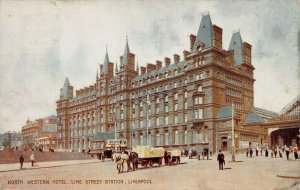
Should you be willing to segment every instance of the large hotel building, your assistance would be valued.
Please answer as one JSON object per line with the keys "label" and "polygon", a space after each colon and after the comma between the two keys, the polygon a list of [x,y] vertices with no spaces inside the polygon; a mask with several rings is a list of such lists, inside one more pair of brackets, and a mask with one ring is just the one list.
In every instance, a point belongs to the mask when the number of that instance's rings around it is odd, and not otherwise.
{"label": "large hotel building", "polygon": [[73,89],[67,77],[60,93],[60,98],[57,102],[58,134],[58,148],[78,151],[89,148],[95,149],[94,138],[99,134],[114,133],[116,129],[117,138],[127,138],[129,148],[139,145],[145,145],[186,148],[195,147],[199,149],[208,148],[212,151],[219,149],[225,150],[231,147],[232,113],[231,105],[234,105],[235,146],[239,148],[247,147],[250,141],[255,145],[262,145],[268,142],[267,131],[260,126],[265,121],[255,110],[254,106],[253,87],[255,80],[253,76],[254,68],[251,61],[251,45],[243,41],[239,32],[234,32],[228,50],[223,49],[222,36],[222,28],[212,24],[210,14],[205,14],[202,18],[197,35],[190,34],[190,51],[184,50],[182,59],[178,54],[174,54],[173,59],[166,57],[163,62],[157,61],[153,64],[148,63],[145,67],[140,67],[136,64],[135,55],[130,49],[127,38],[124,53],[120,58],[120,65],[114,64],[109,60],[109,56],[107,51],[103,62],[100,66],[100,73],[96,77],[96,82],[92,85],[79,90],[73,96]]}

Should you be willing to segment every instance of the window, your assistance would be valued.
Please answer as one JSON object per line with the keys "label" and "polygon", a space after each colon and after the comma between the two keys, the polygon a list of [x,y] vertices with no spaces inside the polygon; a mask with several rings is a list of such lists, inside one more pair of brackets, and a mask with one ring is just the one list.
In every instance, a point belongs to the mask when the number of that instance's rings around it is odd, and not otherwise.
{"label": "window", "polygon": [[199,74],[197,74],[195,78],[195,80],[199,80],[200,78]]}
{"label": "window", "polygon": [[187,114],[184,114],[184,122],[187,122]]}
{"label": "window", "polygon": [[139,123],[140,123],[140,128],[143,128],[142,121],[141,119]]}
{"label": "window", "polygon": [[140,145],[144,145],[144,141],[143,143],[144,139],[142,133],[140,136]]}
{"label": "window", "polygon": [[174,88],[177,88],[177,82],[174,82]]}
{"label": "window", "polygon": [[186,129],[184,132],[184,144],[188,144],[188,131]]}
{"label": "window", "polygon": [[174,96],[174,100],[178,100],[178,95],[177,92]]}
{"label": "window", "polygon": [[159,104],[159,98],[156,98],[156,103]]}
{"label": "window", "polygon": [[165,145],[169,145],[169,133],[167,131],[165,134]]}
{"label": "window", "polygon": [[159,126],[160,125],[159,118],[158,116],[156,119],[156,126]]}
{"label": "window", "polygon": [[178,122],[178,116],[176,115],[174,116],[175,124],[179,123]]}
{"label": "window", "polygon": [[164,90],[167,90],[167,85],[165,85],[164,88]]}
{"label": "window", "polygon": [[165,108],[165,112],[166,112],[170,111],[168,109],[168,105],[166,105]]}
{"label": "window", "polygon": [[156,114],[160,113],[159,112],[159,107],[156,107]]}
{"label": "window", "polygon": [[160,134],[158,132],[156,135],[156,146],[159,146],[160,144]]}
{"label": "window", "polygon": [[176,103],[174,108],[176,112],[178,109],[178,104]]}
{"label": "window", "polygon": [[168,102],[168,96],[165,96],[165,102]]}
{"label": "window", "polygon": [[124,125],[122,121],[121,123],[121,129],[123,130],[124,129]]}
{"label": "window", "polygon": [[203,110],[202,109],[199,109],[195,110],[195,119],[203,119]]}
{"label": "window", "polygon": [[167,115],[165,118],[165,125],[168,125],[169,123],[169,119]]}
{"label": "window", "polygon": [[178,130],[175,130],[175,140],[174,144],[177,145],[179,144],[178,139]]}
{"label": "window", "polygon": [[198,88],[198,92],[202,92],[203,90],[201,84]]}

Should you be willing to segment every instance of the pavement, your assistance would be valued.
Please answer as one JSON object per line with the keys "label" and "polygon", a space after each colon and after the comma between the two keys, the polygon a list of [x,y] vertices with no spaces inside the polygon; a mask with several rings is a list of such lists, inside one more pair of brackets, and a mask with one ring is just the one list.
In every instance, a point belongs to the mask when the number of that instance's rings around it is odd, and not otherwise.
{"label": "pavement", "polygon": [[44,188],[42,190],[53,189],[106,189],[110,190],[129,189],[146,190],[151,189],[159,190],[163,189],[182,190],[213,190],[218,189],[227,190],[238,190],[245,189],[254,190],[267,189],[281,190],[285,189],[294,190],[300,189],[300,160],[287,160],[284,158],[273,158],[261,156],[252,158],[248,158],[244,155],[237,155],[235,160],[243,162],[229,162],[231,159],[231,155],[225,154],[226,164],[224,170],[219,170],[215,156],[208,160],[189,159],[182,156],[181,164],[173,166],[165,166],[159,167],[155,165],[153,168],[141,168],[137,171],[118,174],[115,163],[110,161],[102,162],[96,159],[90,160],[84,160],[45,162],[38,163],[38,167],[31,169],[31,163],[26,163],[26,170],[19,170],[19,164],[14,164],[0,165],[0,189],[38,189]]}

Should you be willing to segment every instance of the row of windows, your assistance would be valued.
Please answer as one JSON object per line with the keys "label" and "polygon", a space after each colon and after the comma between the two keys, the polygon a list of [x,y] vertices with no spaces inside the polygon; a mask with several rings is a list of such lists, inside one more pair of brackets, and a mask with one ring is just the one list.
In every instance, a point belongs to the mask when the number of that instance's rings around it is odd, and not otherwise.
{"label": "row of windows", "polygon": [[241,91],[236,90],[231,88],[226,88],[225,91],[226,95],[233,96],[238,98],[242,98],[242,94]]}

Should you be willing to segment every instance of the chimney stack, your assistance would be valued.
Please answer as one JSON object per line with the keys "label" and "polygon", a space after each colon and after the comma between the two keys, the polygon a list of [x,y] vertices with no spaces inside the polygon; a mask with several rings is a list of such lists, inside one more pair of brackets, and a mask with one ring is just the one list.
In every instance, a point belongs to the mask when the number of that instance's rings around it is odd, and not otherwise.
{"label": "chimney stack", "polygon": [[173,55],[174,59],[174,63],[177,64],[180,60],[180,56],[177,54],[175,54]]}
{"label": "chimney stack", "polygon": [[191,53],[186,50],[185,51],[184,49],[183,54],[185,60],[189,54],[190,56],[190,54]]}
{"label": "chimney stack", "polygon": [[141,66],[140,68],[141,74],[142,75],[144,75],[146,72],[146,67]]}
{"label": "chimney stack", "polygon": [[147,73],[149,73],[154,70],[156,69],[156,65],[149,63],[148,62],[146,67],[147,69]]}
{"label": "chimney stack", "polygon": [[170,58],[166,57],[165,57],[164,61],[165,59],[165,66],[169,66],[171,62]]}
{"label": "chimney stack", "polygon": [[192,52],[195,42],[196,38],[196,36],[192,34],[190,34],[190,52]]}
{"label": "chimney stack", "polygon": [[156,63],[156,70],[159,70],[162,66],[162,62],[157,60]]}

